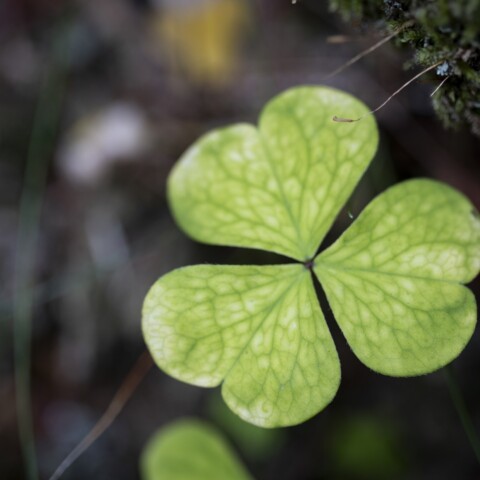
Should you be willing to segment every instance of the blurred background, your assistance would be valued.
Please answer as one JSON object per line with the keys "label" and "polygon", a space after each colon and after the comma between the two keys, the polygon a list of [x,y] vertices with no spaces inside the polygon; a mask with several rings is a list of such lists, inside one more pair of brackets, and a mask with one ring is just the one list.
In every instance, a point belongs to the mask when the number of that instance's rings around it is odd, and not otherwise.
{"label": "blurred background", "polygon": [[[402,68],[408,54],[385,45],[349,69],[325,81],[325,77],[355,55],[382,38],[383,33],[345,24],[328,10],[327,2],[310,0],[60,0],[2,0],[0,7],[0,479],[25,479],[17,425],[14,362],[14,323],[20,365],[31,363],[31,400],[40,478],[47,478],[96,422],[145,348],[140,330],[141,304],[150,285],[161,275],[179,266],[201,263],[274,263],[282,260],[263,252],[203,246],[187,238],[174,224],[165,199],[166,176],[178,158],[193,141],[212,128],[240,121],[255,122],[264,103],[282,90],[295,85],[323,83],[349,91],[374,108],[414,74]],[[184,416],[204,418],[221,430],[257,479],[479,479],[479,468],[451,400],[444,372],[410,379],[395,379],[373,374],[354,357],[331,317],[327,315],[341,359],[343,380],[334,403],[323,412],[301,426],[271,431],[251,427],[231,415],[219,398],[219,390],[205,390],[177,382],[153,367],[110,429],[70,467],[62,479],[139,479],[138,457],[148,438],[159,428]],[[420,176],[442,180],[459,189],[480,208],[480,140],[466,131],[444,131],[432,112],[430,94],[436,85],[419,80],[377,113],[382,142],[376,158],[326,241],[331,243],[373,196],[399,180]],[[480,430],[480,333],[478,329],[465,351],[452,366],[476,428]],[[22,339],[27,340],[31,323],[31,348],[21,346]],[[471,285],[478,299],[480,281]]]}

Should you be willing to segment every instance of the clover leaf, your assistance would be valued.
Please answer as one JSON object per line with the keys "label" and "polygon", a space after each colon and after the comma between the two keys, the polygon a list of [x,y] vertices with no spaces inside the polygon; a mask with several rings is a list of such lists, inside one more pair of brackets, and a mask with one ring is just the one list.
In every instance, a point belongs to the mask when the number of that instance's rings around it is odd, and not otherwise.
{"label": "clover leaf", "polygon": [[472,205],[463,195],[444,184],[426,179],[406,181],[392,187],[372,201],[358,218],[336,242],[316,258],[314,270],[324,289],[335,317],[353,351],[364,364],[377,372],[394,376],[408,376],[429,373],[445,365],[458,356],[472,335],[476,321],[476,305],[473,293],[461,284],[473,280],[480,268],[480,222],[473,214]]}
{"label": "clover leaf", "polygon": [[283,93],[268,104],[261,115],[258,129],[242,124],[215,131],[198,140],[176,165],[168,181],[169,201],[177,222],[191,237],[206,243],[264,249],[290,257],[302,263],[272,266],[235,266],[205,265],[180,268],[159,279],[146,296],[143,312],[144,338],[158,366],[174,377],[197,386],[212,387],[222,383],[222,394],[228,406],[244,420],[266,428],[299,424],[322,410],[334,398],[341,379],[338,356],[314,290],[312,272],[317,276],[347,341],[360,360],[375,371],[394,376],[420,375],[440,368],[458,356],[472,335],[476,320],[476,307],[473,295],[463,284],[473,279],[480,269],[480,222],[468,200],[449,186],[429,180],[414,180],[401,183],[377,197],[335,243],[315,257],[318,247],[375,154],[379,136],[372,116],[355,123],[337,123],[330,121],[337,111],[347,111],[357,118],[369,112],[366,106],[348,94],[325,87],[299,87]]}
{"label": "clover leaf", "polygon": [[260,118],[258,129],[251,125],[241,124],[215,131],[203,137],[188,150],[172,172],[168,185],[170,204],[178,224],[192,237],[204,243],[257,248],[279,253],[300,261],[305,261],[313,257],[326,233],[372,159],[377,147],[378,135],[373,116],[362,122],[339,125],[330,120],[339,109],[360,116],[368,111],[364,105],[349,95],[332,89],[303,87],[288,91],[267,104]]}
{"label": "clover leaf", "polygon": [[162,429],[150,440],[142,453],[140,464],[143,480],[248,480],[252,478],[245,469],[224,439],[216,430],[205,423],[195,420],[185,419],[176,422]]}

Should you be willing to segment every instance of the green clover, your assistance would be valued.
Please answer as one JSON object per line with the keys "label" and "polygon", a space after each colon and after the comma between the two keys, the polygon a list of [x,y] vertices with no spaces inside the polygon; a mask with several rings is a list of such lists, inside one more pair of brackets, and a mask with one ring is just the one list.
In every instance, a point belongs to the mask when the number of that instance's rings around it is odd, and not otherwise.
{"label": "green clover", "polygon": [[472,292],[462,285],[473,279],[480,269],[480,222],[470,202],[462,194],[439,182],[423,179],[402,182],[376,197],[333,245],[315,257],[318,247],[375,154],[379,135],[372,115],[357,123],[333,123],[333,114],[346,111],[352,117],[361,117],[369,110],[353,96],[326,87],[303,87],[290,90],[273,99],[264,109],[257,128],[245,123],[214,131],[198,140],[182,157],[168,180],[168,197],[177,223],[193,238],[204,243],[265,249],[291,258],[301,263],[270,266],[203,265],[180,268],[160,278],[146,296],[143,312],[143,329],[146,342],[158,366],[177,379],[206,388],[222,384],[222,395],[228,406],[244,420],[267,428],[299,424],[325,408],[335,396],[340,382],[340,362],[314,289],[312,273],[319,279],[341,330],[357,357],[374,371],[395,377],[430,373],[456,358],[469,340],[476,324],[476,304]]}

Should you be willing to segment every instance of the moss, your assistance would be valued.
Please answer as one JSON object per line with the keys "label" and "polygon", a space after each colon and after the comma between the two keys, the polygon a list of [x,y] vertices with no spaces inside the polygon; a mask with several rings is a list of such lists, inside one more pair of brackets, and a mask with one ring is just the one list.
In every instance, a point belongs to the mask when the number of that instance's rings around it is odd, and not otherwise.
{"label": "moss", "polygon": [[412,59],[406,63],[408,67],[416,66],[424,68],[444,60],[428,77],[435,86],[448,77],[442,87],[434,96],[432,100],[433,106],[438,116],[446,127],[458,127],[463,124],[468,125],[474,133],[480,136],[480,0],[373,0],[369,1],[357,0],[330,0],[331,9],[340,13],[344,19],[365,26],[382,24],[386,31],[393,31],[408,22],[408,27],[404,27],[394,42],[398,47],[407,45],[412,51]]}

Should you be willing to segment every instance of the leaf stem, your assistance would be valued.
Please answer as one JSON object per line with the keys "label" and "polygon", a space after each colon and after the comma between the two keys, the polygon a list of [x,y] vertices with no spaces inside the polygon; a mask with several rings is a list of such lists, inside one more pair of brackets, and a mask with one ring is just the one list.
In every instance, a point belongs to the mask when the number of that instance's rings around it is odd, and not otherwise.
{"label": "leaf stem", "polygon": [[395,37],[405,29],[413,25],[415,21],[411,20],[401,25],[390,34],[377,42],[371,46],[359,53],[342,65],[322,78],[321,80],[325,81],[341,73],[349,67],[356,63],[363,58],[376,50]]}
{"label": "leaf stem", "polygon": [[66,470],[106,431],[121,412],[126,404],[148,372],[153,365],[153,361],[148,351],[144,351],[138,359],[115,394],[112,400],[104,413],[88,433],[74,448],[61,463],[50,477],[49,480],[56,480],[61,477]]}
{"label": "leaf stem", "polygon": [[446,366],[444,369],[444,373],[451,398],[462,424],[464,430],[478,462],[480,463],[480,440],[473,424],[472,419],[466,407],[464,398],[451,366]]}
{"label": "leaf stem", "polygon": [[332,120],[336,122],[345,123],[351,123],[359,121],[366,117],[366,116],[374,114],[380,110],[386,105],[397,95],[417,79],[435,68],[445,61],[441,60],[434,64],[427,67],[421,71],[411,78],[406,82],[387,98],[384,102],[374,109],[359,117],[354,119],[350,118],[340,117],[336,115],[333,116]]}
{"label": "leaf stem", "polygon": [[[29,287],[34,283],[35,277],[36,247],[49,161],[51,156],[55,138],[55,133],[59,119],[64,87],[62,61],[56,51],[46,68],[39,95],[34,117],[32,131],[27,154],[23,188],[20,200],[14,280],[13,319],[15,374],[15,382],[18,430],[25,469],[25,477],[30,480],[38,480],[38,472],[35,447],[30,382],[31,382],[31,327],[34,311],[33,289]],[[56,38],[54,47],[64,39]]]}

